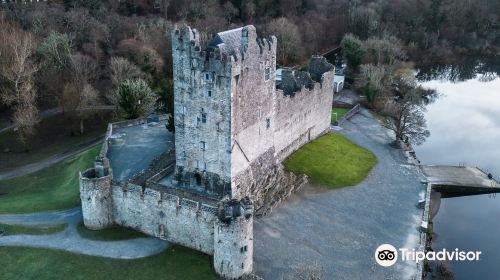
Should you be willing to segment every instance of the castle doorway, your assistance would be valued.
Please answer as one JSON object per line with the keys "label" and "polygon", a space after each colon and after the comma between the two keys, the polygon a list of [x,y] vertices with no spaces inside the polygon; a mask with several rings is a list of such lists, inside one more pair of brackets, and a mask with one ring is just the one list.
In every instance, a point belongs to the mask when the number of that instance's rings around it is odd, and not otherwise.
{"label": "castle doorway", "polygon": [[194,176],[195,178],[196,184],[199,186],[203,185],[202,184],[202,179],[201,174],[197,173],[196,172]]}

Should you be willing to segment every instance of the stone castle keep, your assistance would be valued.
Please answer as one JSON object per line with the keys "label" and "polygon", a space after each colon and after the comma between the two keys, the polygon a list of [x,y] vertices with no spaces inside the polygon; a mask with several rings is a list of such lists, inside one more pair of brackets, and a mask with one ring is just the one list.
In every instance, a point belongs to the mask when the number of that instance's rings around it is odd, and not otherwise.
{"label": "stone castle keep", "polygon": [[281,82],[275,83],[277,38],[258,39],[254,26],[249,26],[217,33],[206,46],[202,46],[198,32],[185,25],[174,29],[172,36],[174,91],[174,115],[175,135],[168,133],[163,125],[148,124],[145,119],[109,124],[105,142],[93,168],[80,173],[80,191],[85,226],[91,229],[100,229],[116,225],[127,227],[212,255],[215,272],[223,278],[235,279],[253,271],[253,218],[267,212],[276,204],[305,182],[305,176],[285,172],[280,162],[304,144],[327,132],[330,126],[334,68],[322,57],[312,57],[307,72],[283,68]]}

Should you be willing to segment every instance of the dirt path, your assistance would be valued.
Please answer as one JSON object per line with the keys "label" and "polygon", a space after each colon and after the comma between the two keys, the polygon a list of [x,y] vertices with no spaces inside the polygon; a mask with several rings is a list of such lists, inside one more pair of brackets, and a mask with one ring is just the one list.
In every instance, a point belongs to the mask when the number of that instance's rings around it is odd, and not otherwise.
{"label": "dirt path", "polygon": [[0,246],[22,246],[44,248],[57,249],[77,253],[94,256],[123,259],[132,259],[145,257],[156,254],[168,248],[169,242],[154,238],[137,238],[128,240],[112,241],[99,241],[82,238],[78,233],[76,227],[83,219],[80,207],[66,210],[14,215],[0,215],[0,223],[18,225],[53,225],[67,223],[68,227],[64,231],[48,235],[16,235],[0,237]]}
{"label": "dirt path", "polygon": [[4,172],[0,172],[0,180],[4,180],[28,174],[38,171],[42,169],[50,166],[54,164],[84,151],[103,142],[104,136],[103,136],[90,141],[76,146],[62,153],[54,155],[46,159],[23,166]]}

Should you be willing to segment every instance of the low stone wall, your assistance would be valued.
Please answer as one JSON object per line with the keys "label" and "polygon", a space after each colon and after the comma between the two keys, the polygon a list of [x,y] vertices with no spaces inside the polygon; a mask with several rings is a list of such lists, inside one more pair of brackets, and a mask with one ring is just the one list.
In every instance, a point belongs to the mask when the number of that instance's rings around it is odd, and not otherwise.
{"label": "low stone wall", "polygon": [[173,172],[175,161],[175,150],[171,150],[162,154],[156,158],[152,161],[147,169],[140,172],[130,179],[129,182],[140,185],[146,185],[147,181],[153,179],[154,176],[161,172],[164,173],[169,170]]}

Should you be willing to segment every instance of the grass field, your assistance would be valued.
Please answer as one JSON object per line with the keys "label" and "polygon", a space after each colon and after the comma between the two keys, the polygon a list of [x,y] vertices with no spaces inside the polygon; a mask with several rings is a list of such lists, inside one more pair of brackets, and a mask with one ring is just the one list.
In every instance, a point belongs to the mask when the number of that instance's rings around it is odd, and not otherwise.
{"label": "grass field", "polygon": [[147,235],[131,229],[120,227],[116,227],[107,229],[97,230],[90,230],[86,228],[83,224],[79,224],[77,227],[78,234],[84,238],[92,240],[100,240],[107,241],[120,240],[124,240],[143,237],[147,237]]}
{"label": "grass field", "polygon": [[288,171],[308,175],[314,184],[325,186],[331,188],[356,185],[366,177],[377,161],[376,156],[368,150],[358,146],[350,141],[342,135],[335,133],[329,133],[305,145],[293,154],[284,162],[285,168]]}
{"label": "grass field", "polygon": [[179,246],[174,246],[157,255],[133,260],[122,260],[81,255],[55,250],[18,247],[0,247],[0,279],[16,279],[61,280],[71,279],[94,280],[102,279],[113,280],[133,279],[138,280],[164,279],[169,280],[205,280],[216,279],[212,271],[210,257],[202,253]]}
{"label": "grass field", "polygon": [[334,123],[342,118],[350,109],[346,108],[332,108],[331,123]]}
{"label": "grass field", "polygon": [[36,235],[50,234],[62,231],[68,226],[67,224],[53,225],[48,226],[42,225],[32,226],[14,225],[0,224],[0,229],[4,230],[4,236],[23,234]]}
{"label": "grass field", "polygon": [[34,173],[12,179],[0,181],[0,214],[5,213],[24,213],[44,211],[70,208],[79,205],[79,192],[78,171],[86,169],[93,165],[94,158],[98,155],[101,145],[99,145],[49,167]]}

